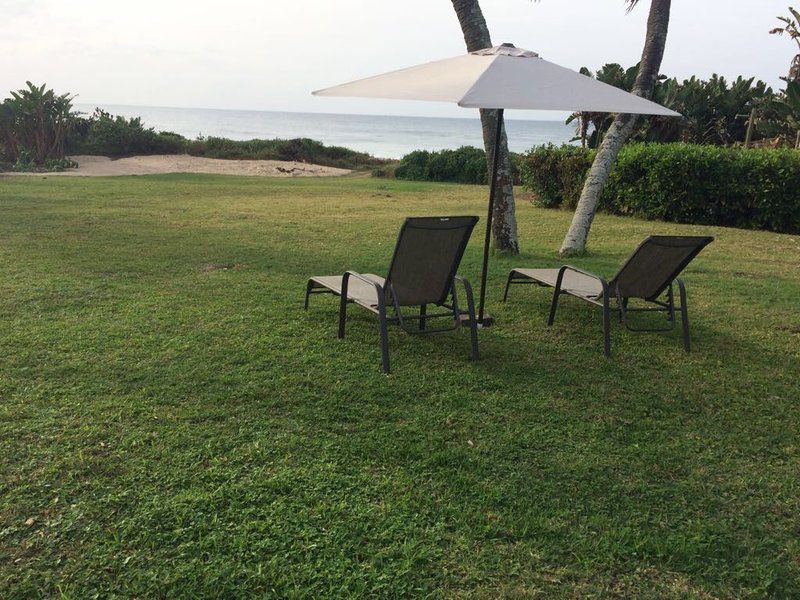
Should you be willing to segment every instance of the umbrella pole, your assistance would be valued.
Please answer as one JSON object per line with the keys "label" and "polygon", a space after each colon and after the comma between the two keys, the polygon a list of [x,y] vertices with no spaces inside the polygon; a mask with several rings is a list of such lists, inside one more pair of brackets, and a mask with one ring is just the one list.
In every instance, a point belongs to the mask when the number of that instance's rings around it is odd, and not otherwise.
{"label": "umbrella pole", "polygon": [[489,204],[486,224],[485,241],[482,268],[478,320],[481,325],[489,325],[490,323],[484,323],[484,313],[485,299],[492,226],[494,204],[497,181],[497,175],[499,163],[499,154],[503,121],[503,109],[497,109],[496,126],[491,172]]}

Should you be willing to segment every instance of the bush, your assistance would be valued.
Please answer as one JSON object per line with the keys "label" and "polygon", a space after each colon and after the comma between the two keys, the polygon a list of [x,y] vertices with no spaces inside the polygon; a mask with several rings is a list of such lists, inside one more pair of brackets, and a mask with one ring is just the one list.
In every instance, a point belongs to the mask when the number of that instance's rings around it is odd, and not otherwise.
{"label": "bush", "polygon": [[77,114],[72,111],[72,96],[68,94],[57,95],[52,89],[47,89],[45,85],[37,86],[28,81],[25,88],[10,92],[12,96],[0,102],[0,162],[13,164],[16,170],[38,170],[49,160],[64,158],[66,140],[76,124]]}
{"label": "bush", "polygon": [[240,141],[217,137],[200,138],[191,140],[172,132],[157,132],[152,128],[145,127],[140,118],[128,118],[112,115],[98,108],[89,118],[80,118],[69,141],[69,151],[74,154],[97,154],[115,157],[142,154],[178,154],[183,153],[210,158],[295,161],[349,169],[369,169],[386,165],[389,161],[375,158],[368,154],[336,146],[327,146],[317,141],[305,138],[291,139],[256,139]]}
{"label": "bush", "polygon": [[279,160],[303,162],[348,169],[372,168],[386,164],[390,161],[375,158],[368,154],[337,146],[327,146],[318,141],[306,138],[288,139],[257,139],[241,141],[215,137],[199,139],[189,143],[187,150],[189,154],[214,158],[236,159]]}
{"label": "bush", "polygon": [[[399,179],[421,181],[450,182],[468,184],[488,184],[488,174],[485,154],[484,150],[473,147],[464,146],[454,150],[442,150],[433,152],[422,150],[414,151],[404,156],[400,161],[395,170],[395,177]],[[512,172],[515,182],[519,182],[519,172],[517,155],[511,154]]]}
{"label": "bush", "polygon": [[16,161],[10,167],[12,171],[19,172],[60,172],[70,168],[78,168],[78,163],[68,158],[46,158],[42,164],[37,162],[34,155],[30,151],[24,150],[18,153]]}
{"label": "bush", "polygon": [[563,206],[573,208],[577,205],[585,177],[594,157],[594,151],[579,147],[566,145],[559,147],[549,144],[532,150],[520,160],[521,179],[529,190],[536,194],[535,204],[548,208]]}
{"label": "bush", "polygon": [[114,116],[98,108],[91,116],[78,126],[78,133],[70,139],[69,150],[76,154],[96,154],[110,156],[126,156],[138,154],[176,154],[185,152],[188,142],[184,137],[172,132],[157,132],[152,128],[146,128],[140,118],[127,118],[120,116]]}
{"label": "bush", "polygon": [[416,150],[402,157],[395,171],[395,177],[398,179],[418,181],[422,181],[427,180],[427,167],[431,153],[424,150]]}
{"label": "bush", "polygon": [[[683,223],[717,225],[791,233],[800,233],[800,152],[787,149],[748,149],[682,144],[631,144],[623,148],[601,199],[600,209],[616,214]],[[571,206],[567,198],[574,198],[574,190],[581,187],[589,168],[587,164],[574,164],[576,152],[560,148],[543,150],[537,147],[523,157],[523,183],[532,191],[547,190],[548,206]],[[571,173],[564,183],[559,175],[563,170]]]}
{"label": "bush", "polygon": [[794,233],[800,231],[800,152],[787,149],[740,149],[678,144],[659,145],[648,144],[628,146],[620,156],[603,197],[603,207],[616,214],[631,214],[674,222],[716,225]]}

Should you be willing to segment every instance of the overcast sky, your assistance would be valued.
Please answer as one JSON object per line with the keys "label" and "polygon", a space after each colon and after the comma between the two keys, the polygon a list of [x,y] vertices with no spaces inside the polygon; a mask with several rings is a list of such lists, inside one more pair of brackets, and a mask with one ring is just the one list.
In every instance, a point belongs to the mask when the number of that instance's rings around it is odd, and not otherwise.
{"label": "overcast sky", "polygon": [[[310,97],[311,90],[409,65],[464,53],[464,43],[450,0],[129,0],[0,0],[0,92],[20,88],[27,79],[78,94],[80,103],[442,116],[464,116],[463,109],[437,104]],[[538,52],[546,59],[575,69],[585,66],[595,69],[610,61],[630,66],[639,60],[650,1],[644,0],[628,15],[621,0],[480,0],[495,45],[506,41]],[[767,35],[791,0],[674,0],[667,50],[661,72],[671,75],[707,77],[712,74],[756,76],[777,87],[788,69],[793,49],[788,39]]]}

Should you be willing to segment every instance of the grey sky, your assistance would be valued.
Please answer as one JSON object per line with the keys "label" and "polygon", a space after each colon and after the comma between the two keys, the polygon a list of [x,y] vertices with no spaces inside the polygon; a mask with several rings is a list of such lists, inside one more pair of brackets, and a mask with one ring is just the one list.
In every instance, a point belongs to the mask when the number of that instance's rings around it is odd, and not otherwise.
{"label": "grey sky", "polygon": [[[28,79],[79,94],[79,102],[114,104],[446,116],[465,116],[462,108],[435,104],[310,97],[310,90],[464,52],[463,40],[450,0],[225,0],[138,0],[134,2],[90,0],[0,0],[0,91],[19,88]],[[793,48],[787,39],[767,34],[776,23],[776,15],[785,14],[788,0],[674,0],[670,33],[662,71],[670,75],[707,77],[715,72],[731,77],[741,74],[760,78],[777,87],[788,68]],[[585,66],[595,69],[607,62],[635,64],[641,51],[649,2],[645,0],[629,15],[620,0],[480,0],[495,44],[507,41],[536,51],[549,60],[575,69]]]}

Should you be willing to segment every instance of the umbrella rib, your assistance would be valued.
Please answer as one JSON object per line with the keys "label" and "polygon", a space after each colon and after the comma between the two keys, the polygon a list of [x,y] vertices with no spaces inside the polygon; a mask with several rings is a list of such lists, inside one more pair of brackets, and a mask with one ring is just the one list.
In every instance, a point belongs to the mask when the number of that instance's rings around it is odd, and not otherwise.
{"label": "umbrella rib", "polygon": [[465,99],[469,96],[472,91],[479,86],[482,81],[487,75],[492,66],[499,57],[499,55],[493,56],[491,61],[465,93],[463,94],[461,98],[457,103],[458,106],[464,108],[489,108],[495,110],[505,108],[500,106],[494,107],[467,107],[463,104]]}

